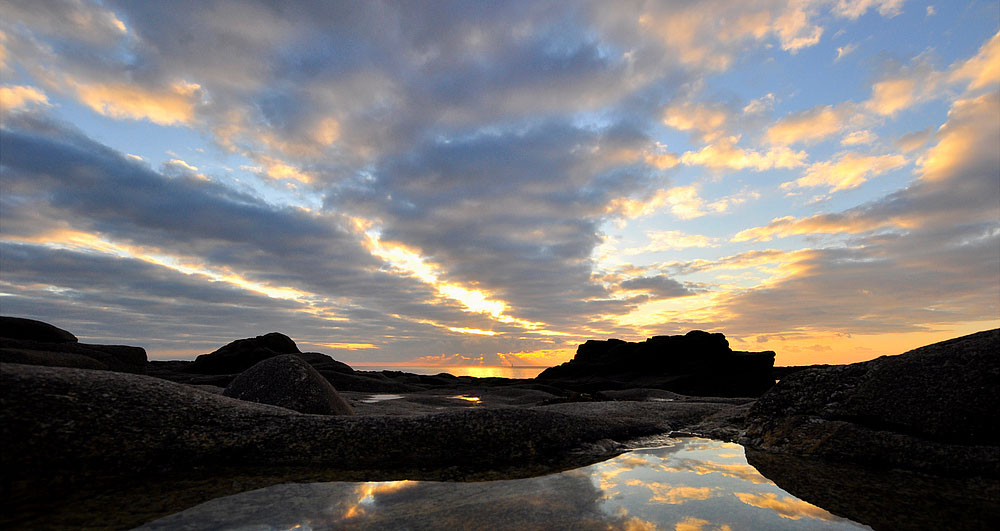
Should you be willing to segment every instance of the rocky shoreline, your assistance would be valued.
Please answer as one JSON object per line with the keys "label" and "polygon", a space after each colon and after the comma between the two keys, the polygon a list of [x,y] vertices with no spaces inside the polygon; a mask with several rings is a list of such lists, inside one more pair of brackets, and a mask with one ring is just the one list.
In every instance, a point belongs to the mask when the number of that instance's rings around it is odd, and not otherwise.
{"label": "rocky shoreline", "polygon": [[[522,477],[575,467],[605,459],[628,449],[629,440],[666,434],[691,434],[741,442],[758,461],[781,476],[783,458],[858,467],[865,470],[894,469],[982,481],[982,492],[1000,492],[1000,451],[996,443],[1000,330],[989,331],[860,364],[781,372],[781,382],[772,388],[773,353],[733,353],[722,335],[697,332],[639,343],[587,342],[573,361],[533,380],[357,371],[321,353],[301,353],[289,337],[274,333],[233,342],[194,361],[147,362],[139,369],[136,347],[82,345],[69,332],[35,321],[2,317],[0,335],[0,454],[3,527],[59,522],[64,527],[82,528],[103,507],[116,507],[113,527],[130,527],[211,498],[276,483],[300,481],[419,479],[466,480]],[[815,488],[794,474],[796,488],[809,493]],[[737,397],[735,390],[757,390],[764,396]],[[131,486],[142,483],[146,496],[137,498]],[[117,496],[142,503],[109,504]]]}

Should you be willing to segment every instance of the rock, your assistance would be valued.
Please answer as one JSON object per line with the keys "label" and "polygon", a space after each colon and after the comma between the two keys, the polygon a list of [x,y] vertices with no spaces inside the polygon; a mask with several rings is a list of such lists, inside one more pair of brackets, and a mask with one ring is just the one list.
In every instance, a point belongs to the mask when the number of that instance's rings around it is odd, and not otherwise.
{"label": "rock", "polygon": [[746,434],[741,441],[745,446],[767,451],[812,457],[879,468],[895,467],[945,475],[977,475],[1000,478],[1000,362],[1000,328],[938,343],[895,356],[885,356],[863,363],[800,371],[789,375],[758,401],[748,413]]}
{"label": "rock", "polygon": [[738,352],[731,350],[723,334],[692,331],[682,336],[659,336],[635,343],[614,339],[603,341],[590,340],[579,346],[576,356],[569,362],[544,370],[536,379],[550,384],[586,392],[644,387],[662,389],[694,396],[757,396],[768,390],[774,383],[771,374],[775,352]]}
{"label": "rock", "polygon": [[346,373],[350,374],[354,372],[353,368],[346,364],[336,360],[330,356],[325,354],[314,352],[307,352],[298,355],[304,360],[318,370],[325,370]]}
{"label": "rock", "polygon": [[506,467],[565,467],[568,452],[584,443],[606,439],[625,440],[660,432],[663,416],[663,410],[651,410],[650,415],[633,417],[599,415],[585,418],[552,410],[468,408],[412,417],[304,415],[283,408],[238,400],[152,377],[90,370],[3,364],[0,368],[0,471],[0,499],[6,508],[42,502],[58,503],[63,493],[139,480],[145,484],[162,474],[183,473],[214,477],[228,470],[249,477],[280,477],[275,483],[295,480],[284,467],[295,467],[312,475],[342,471],[376,471],[387,479],[430,477],[430,471],[493,471]]}
{"label": "rock", "polygon": [[874,469],[846,463],[834,463],[817,459],[769,452],[747,448],[745,452],[748,463],[783,490],[807,502],[877,530],[978,530],[995,528],[1000,519],[1000,480],[977,477],[945,477],[903,470]]}
{"label": "rock", "polygon": [[186,368],[186,371],[203,374],[233,374],[240,373],[263,360],[283,354],[301,354],[291,337],[275,332],[263,335],[234,341],[209,354],[199,355],[191,365]]}
{"label": "rock", "polygon": [[7,363],[105,370],[142,374],[146,373],[147,354],[143,348],[118,345],[98,345],[79,343],[77,338],[71,333],[44,322],[12,317],[0,317],[0,361]]}
{"label": "rock", "polygon": [[5,316],[0,316],[0,337],[48,343],[73,343],[78,342],[78,338],[71,333],[47,323],[30,319]]}
{"label": "rock", "polygon": [[240,374],[223,390],[223,395],[237,399],[282,407],[303,413],[327,415],[353,415],[352,409],[328,381],[300,357],[291,353],[265,359]]}

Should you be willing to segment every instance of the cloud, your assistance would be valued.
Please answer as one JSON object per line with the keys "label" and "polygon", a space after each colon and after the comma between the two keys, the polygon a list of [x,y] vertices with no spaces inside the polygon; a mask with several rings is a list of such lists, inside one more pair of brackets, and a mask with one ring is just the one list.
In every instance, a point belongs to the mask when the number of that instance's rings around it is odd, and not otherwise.
{"label": "cloud", "polygon": [[[805,251],[790,258],[786,274],[773,282],[719,299],[719,317],[731,328],[770,334],[793,330],[823,330],[873,334],[921,330],[952,323],[974,322],[997,315],[996,301],[1000,295],[995,276],[1000,264],[1000,190],[996,185],[996,175],[1000,174],[1000,154],[992,147],[1000,143],[1000,97],[995,93],[955,101],[931,148],[917,166],[915,179],[906,188],[844,211],[799,218],[782,216],[767,225],[739,231],[733,241],[767,241],[771,238],[826,233],[836,238],[828,248]],[[815,312],[818,300],[823,312]]]}
{"label": "cloud", "polygon": [[706,146],[697,152],[691,151],[686,152],[680,157],[681,162],[687,165],[701,165],[718,170],[725,169],[740,170],[749,168],[758,171],[762,171],[774,168],[793,168],[803,165],[807,155],[804,151],[794,151],[783,145],[776,146],[762,152],[736,147],[739,137],[727,137]]}
{"label": "cloud", "polygon": [[176,82],[167,89],[149,90],[133,85],[121,83],[89,83],[70,80],[69,84],[73,86],[80,101],[98,113],[114,118],[146,119],[161,125],[171,125],[192,122],[195,117],[194,109],[200,97],[200,85],[184,82]]}
{"label": "cloud", "polygon": [[687,234],[680,231],[671,230],[669,231],[646,231],[646,237],[651,241],[648,245],[638,248],[624,250],[623,254],[632,255],[646,253],[654,253],[691,248],[710,247],[716,246],[716,239],[702,235],[692,234]]}
{"label": "cloud", "polygon": [[841,141],[841,145],[846,146],[850,146],[862,144],[867,145],[873,144],[878,138],[878,134],[866,129],[852,132],[846,135]]}
{"label": "cloud", "polygon": [[812,143],[839,132],[847,127],[855,113],[853,106],[850,102],[836,106],[824,105],[818,106],[786,116],[767,129],[765,136],[768,142],[781,146],[799,143]]}
{"label": "cloud", "polygon": [[634,278],[624,281],[620,284],[620,288],[625,291],[636,292],[643,292],[649,294],[652,299],[667,299],[692,295],[695,293],[679,282],[666,276],[660,275],[661,276],[643,277]]}
{"label": "cloud", "polygon": [[854,52],[857,48],[857,43],[849,43],[842,47],[836,47],[837,55],[834,60],[834,62],[838,62],[846,56]]}
{"label": "cloud", "polygon": [[725,128],[730,119],[729,112],[725,107],[686,102],[669,106],[663,110],[663,123],[675,129],[686,131],[690,130],[697,132],[703,142],[710,143],[720,138],[725,132]]}
{"label": "cloud", "polygon": [[837,518],[825,510],[808,503],[789,496],[782,497],[774,493],[765,493],[761,494],[737,492],[733,494],[742,502],[752,506],[771,510],[783,518],[796,520],[806,518],[832,521]]}
{"label": "cloud", "polygon": [[5,113],[15,111],[22,108],[34,105],[49,105],[48,98],[44,92],[34,87],[28,86],[16,85],[14,86],[6,86],[0,87],[0,107]]}
{"label": "cloud", "polygon": [[906,164],[907,160],[902,155],[885,155],[877,156],[863,155],[853,152],[840,153],[836,160],[816,163],[809,166],[804,176],[794,181],[783,183],[781,189],[786,190],[794,188],[815,187],[829,187],[829,193],[858,187],[871,177],[877,176]]}
{"label": "cloud", "polygon": [[837,4],[833,7],[832,12],[837,15],[843,17],[853,20],[857,19],[871,9],[875,8],[883,17],[893,17],[902,13],[902,6],[906,0],[838,0]]}
{"label": "cloud", "polygon": [[988,87],[1000,82],[1000,31],[980,48],[976,56],[953,66],[950,76],[951,81],[968,80],[968,90],[977,90]]}

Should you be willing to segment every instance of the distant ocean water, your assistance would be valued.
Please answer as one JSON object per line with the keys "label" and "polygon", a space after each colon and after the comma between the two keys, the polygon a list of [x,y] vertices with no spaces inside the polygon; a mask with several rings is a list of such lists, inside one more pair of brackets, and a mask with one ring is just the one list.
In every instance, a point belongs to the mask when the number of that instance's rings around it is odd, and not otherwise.
{"label": "distant ocean water", "polygon": [[528,379],[533,378],[543,371],[547,367],[524,366],[396,366],[352,366],[353,369],[363,371],[380,371],[385,370],[406,372],[415,374],[432,375],[443,373],[447,373],[457,376],[469,376],[482,378],[489,377],[514,378]]}

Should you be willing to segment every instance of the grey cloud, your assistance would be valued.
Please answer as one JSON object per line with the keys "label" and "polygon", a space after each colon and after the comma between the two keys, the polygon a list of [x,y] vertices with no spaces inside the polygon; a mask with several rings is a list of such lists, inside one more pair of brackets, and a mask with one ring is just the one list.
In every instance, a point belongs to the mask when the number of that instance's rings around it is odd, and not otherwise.
{"label": "grey cloud", "polygon": [[679,282],[673,279],[663,275],[658,276],[642,277],[630,279],[623,282],[620,285],[622,289],[630,291],[643,291],[648,292],[654,299],[666,299],[687,296],[695,293]]}

